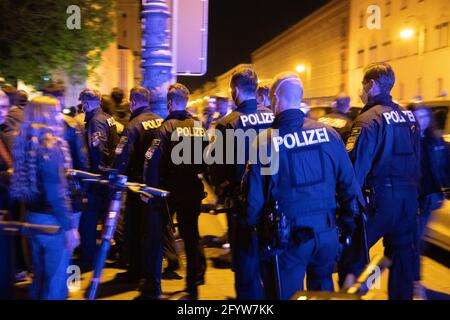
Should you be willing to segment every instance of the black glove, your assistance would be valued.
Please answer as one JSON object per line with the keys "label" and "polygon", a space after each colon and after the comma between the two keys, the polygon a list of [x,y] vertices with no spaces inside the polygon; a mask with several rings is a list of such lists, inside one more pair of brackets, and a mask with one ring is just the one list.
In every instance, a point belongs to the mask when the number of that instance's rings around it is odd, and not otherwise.
{"label": "black glove", "polygon": [[348,244],[349,240],[353,235],[355,231],[356,227],[355,221],[353,216],[347,216],[343,215],[339,220],[339,227],[341,231],[341,242]]}

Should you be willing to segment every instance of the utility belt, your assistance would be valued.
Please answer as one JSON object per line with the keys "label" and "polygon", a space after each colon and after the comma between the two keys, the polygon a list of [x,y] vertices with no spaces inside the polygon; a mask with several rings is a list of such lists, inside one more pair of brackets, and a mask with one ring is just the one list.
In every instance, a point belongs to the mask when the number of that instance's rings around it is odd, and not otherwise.
{"label": "utility belt", "polygon": [[289,249],[294,249],[307,242],[314,239],[316,234],[336,227],[336,219],[334,210],[330,210],[323,212],[304,214],[294,219],[290,219],[281,212],[274,214],[272,209],[272,213],[268,211],[258,227],[258,235],[260,247],[264,254],[270,254],[268,255],[278,254],[282,251]]}
{"label": "utility belt", "polygon": [[381,178],[372,179],[368,179],[366,182],[366,188],[370,189],[389,188],[398,189],[417,188],[417,183],[411,180],[411,179],[399,177],[379,177]]}

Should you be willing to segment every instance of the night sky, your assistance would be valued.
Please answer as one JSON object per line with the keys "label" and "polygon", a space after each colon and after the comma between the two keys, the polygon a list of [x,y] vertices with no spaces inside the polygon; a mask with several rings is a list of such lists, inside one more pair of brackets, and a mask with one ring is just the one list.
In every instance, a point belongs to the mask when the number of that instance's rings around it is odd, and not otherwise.
{"label": "night sky", "polygon": [[250,63],[250,56],[252,52],[288,28],[313,12],[328,2],[328,0],[209,0],[208,71],[204,77],[178,77],[178,81],[187,85],[191,91],[201,87],[205,82],[214,80],[216,76],[224,73],[239,63]]}

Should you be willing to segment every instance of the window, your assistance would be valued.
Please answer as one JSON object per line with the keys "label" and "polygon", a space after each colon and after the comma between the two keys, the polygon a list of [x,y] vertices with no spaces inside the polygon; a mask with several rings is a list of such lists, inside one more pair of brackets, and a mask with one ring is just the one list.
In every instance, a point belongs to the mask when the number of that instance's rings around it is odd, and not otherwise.
{"label": "window", "polygon": [[385,17],[387,17],[391,15],[392,2],[393,1],[390,0],[386,1],[385,6]]}
{"label": "window", "polygon": [[399,100],[404,100],[404,95],[405,87],[404,83],[400,83],[399,86]]}
{"label": "window", "polygon": [[403,10],[407,9],[408,3],[408,1],[406,0],[401,0],[401,10]]}
{"label": "window", "polygon": [[122,15],[122,19],[123,17],[125,19],[127,16],[126,12],[125,14],[124,12]]}
{"label": "window", "polygon": [[438,78],[438,82],[437,89],[438,87],[438,92],[437,96],[439,97],[443,95],[444,91],[444,83],[443,78]]}
{"label": "window", "polygon": [[391,41],[387,41],[382,44],[383,59],[382,57],[383,62],[384,61],[389,61],[392,57],[392,43]]}
{"label": "window", "polygon": [[361,11],[359,22],[359,27],[360,29],[364,27],[364,20],[365,16],[363,11]]}
{"label": "window", "polygon": [[444,22],[442,23],[437,25],[436,28],[436,29],[438,33],[438,48],[443,48],[448,46],[449,32],[449,22]]}
{"label": "window", "polygon": [[377,45],[374,45],[369,48],[369,63],[372,63],[377,61]]}
{"label": "window", "polygon": [[418,78],[417,81],[417,97],[421,97],[422,95],[422,78]]}
{"label": "window", "polygon": [[364,49],[362,49],[358,51],[358,56],[357,54],[358,58],[356,59],[358,59],[357,64],[358,68],[360,68],[364,66]]}

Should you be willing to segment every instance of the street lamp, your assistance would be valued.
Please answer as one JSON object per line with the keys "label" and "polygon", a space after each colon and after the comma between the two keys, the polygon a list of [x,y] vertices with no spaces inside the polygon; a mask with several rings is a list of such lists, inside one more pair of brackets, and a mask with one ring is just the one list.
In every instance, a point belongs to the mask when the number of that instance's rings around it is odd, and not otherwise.
{"label": "street lamp", "polygon": [[306,70],[306,68],[304,64],[300,64],[302,65],[297,65],[295,69],[298,73],[304,73]]}
{"label": "street lamp", "polygon": [[[410,16],[407,20],[407,27],[406,27],[400,31],[400,38],[404,40],[409,40],[413,39],[416,34],[418,35],[418,54],[421,55],[425,52],[425,26],[423,22],[418,18],[414,16]],[[411,23],[411,20],[415,21],[413,22],[415,23]]]}
{"label": "street lamp", "polygon": [[[405,28],[401,30],[399,35],[402,40],[409,41],[417,38],[415,37],[417,34],[418,48],[417,46],[418,54],[418,66],[419,78],[423,77],[422,76],[423,69],[425,48],[425,44],[426,28],[422,20],[414,16],[410,16],[407,20],[407,24]],[[423,95],[419,91],[418,96]],[[413,20],[413,23],[410,22]]]}
{"label": "street lamp", "polygon": [[400,33],[400,37],[405,40],[409,40],[409,39],[413,38],[415,31],[414,33],[414,29],[410,28],[404,28]]}

